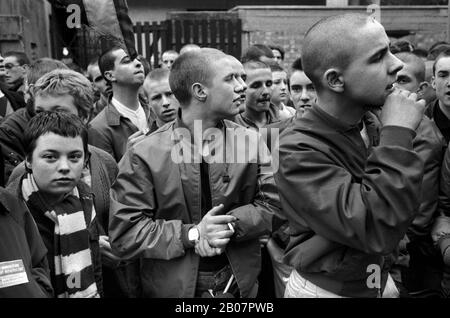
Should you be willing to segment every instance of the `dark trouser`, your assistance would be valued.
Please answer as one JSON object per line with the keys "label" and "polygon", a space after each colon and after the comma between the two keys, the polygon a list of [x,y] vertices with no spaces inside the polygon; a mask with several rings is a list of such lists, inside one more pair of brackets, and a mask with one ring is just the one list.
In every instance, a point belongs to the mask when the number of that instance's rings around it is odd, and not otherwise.
{"label": "dark trouser", "polygon": [[403,270],[402,275],[402,281],[409,293],[414,296],[416,292],[419,295],[423,293],[422,297],[435,297],[441,294],[441,284],[443,277],[443,272],[444,266],[440,252],[433,244],[431,237],[424,237],[416,238],[407,244],[407,248],[410,256],[409,268]]}
{"label": "dark trouser", "polygon": [[142,297],[141,271],[140,267],[141,263],[140,258],[128,261],[122,261],[115,269],[115,273],[117,278],[117,282],[121,289],[122,293],[124,293],[127,298],[137,298]]}
{"label": "dark trouser", "polygon": [[[229,281],[232,274],[231,267],[228,265],[217,271],[213,272],[205,272],[199,271],[197,279],[195,297],[204,297],[206,298],[213,297],[208,290],[211,290],[215,298],[221,296]],[[234,277],[228,291],[228,293],[233,295],[236,299],[239,297],[239,288]]]}

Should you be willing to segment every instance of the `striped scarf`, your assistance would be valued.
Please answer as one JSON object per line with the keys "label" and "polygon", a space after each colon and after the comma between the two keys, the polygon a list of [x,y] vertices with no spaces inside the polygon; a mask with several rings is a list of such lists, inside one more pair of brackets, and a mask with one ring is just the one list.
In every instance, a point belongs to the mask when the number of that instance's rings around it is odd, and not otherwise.
{"label": "striped scarf", "polygon": [[[45,215],[55,223],[54,240],[54,258],[56,282],[54,287],[57,298],[98,298],[99,296],[94,276],[94,271],[92,257],[90,248],[88,227],[95,217],[95,210],[93,205],[92,196],[85,195],[87,186],[81,182],[72,191],[64,197],[63,201],[59,203],[51,209],[47,204],[43,198],[34,179],[33,175],[28,173],[24,177],[22,181],[22,195],[29,208]],[[80,191],[82,194],[80,198]]]}

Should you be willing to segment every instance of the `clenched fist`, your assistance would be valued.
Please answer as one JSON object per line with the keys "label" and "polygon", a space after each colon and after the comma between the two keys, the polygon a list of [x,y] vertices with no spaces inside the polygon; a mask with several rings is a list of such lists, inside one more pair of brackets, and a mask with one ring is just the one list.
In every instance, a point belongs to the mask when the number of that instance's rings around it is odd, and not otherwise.
{"label": "clenched fist", "polygon": [[381,112],[380,119],[383,126],[399,126],[415,130],[418,126],[423,117],[425,109],[425,100],[421,99],[419,101],[417,95],[418,94],[396,88],[387,98]]}

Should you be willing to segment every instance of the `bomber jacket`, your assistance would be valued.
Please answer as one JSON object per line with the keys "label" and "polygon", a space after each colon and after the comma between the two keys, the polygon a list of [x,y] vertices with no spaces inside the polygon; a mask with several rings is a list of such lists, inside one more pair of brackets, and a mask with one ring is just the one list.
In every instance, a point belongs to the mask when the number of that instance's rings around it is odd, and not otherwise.
{"label": "bomber jacket", "polygon": [[[88,136],[90,144],[106,151],[118,162],[120,161],[127,148],[128,137],[138,131],[138,128],[127,118],[121,115],[111,103],[111,95],[107,105],[89,124],[89,132]],[[152,125],[153,119],[150,115],[149,109],[147,105],[141,102],[141,104],[146,114],[149,129]]]}
{"label": "bomber jacket", "polygon": [[[185,157],[193,148],[188,130],[183,127],[180,118],[167,124],[129,149],[119,164],[119,174],[111,192],[111,216],[109,230],[111,242],[114,252],[124,258],[142,257],[142,276],[144,297],[194,297],[200,257],[194,251],[194,244],[188,240],[188,230],[201,221],[201,208],[200,161],[190,160]],[[209,164],[209,172],[212,206],[223,204],[226,212],[237,217],[234,235],[226,248],[225,252],[239,287],[241,297],[255,297],[257,290],[257,279],[261,266],[261,255],[259,237],[269,233],[272,229],[273,216],[279,209],[279,200],[270,164],[270,156],[259,155],[249,151],[249,160],[236,163],[235,155],[244,153],[246,142],[234,142],[233,132],[244,133],[255,141],[259,147],[266,149],[264,144],[257,139],[258,134],[225,119],[218,125],[223,137],[216,138],[217,143],[212,145],[222,156],[225,147],[225,163],[217,162]]]}
{"label": "bomber jacket", "polygon": [[11,173],[16,166],[25,159],[24,132],[32,116],[30,112],[27,108],[21,108],[6,117],[0,125],[0,143],[2,147],[2,152],[5,159],[5,181],[8,179]]}
{"label": "bomber jacket", "polygon": [[[402,127],[388,126],[381,129],[379,146],[367,150],[357,125],[351,126],[331,116],[314,104],[311,109],[284,131],[280,136],[279,169],[275,176],[280,195],[282,210],[288,220],[291,238],[285,252],[284,261],[295,268],[304,278],[326,290],[346,297],[376,297],[382,294],[387,279],[387,268],[384,257],[393,252],[419,209],[423,172],[423,162],[413,148],[414,131]],[[381,284],[372,284],[376,279],[372,280],[374,273]]]}
{"label": "bomber jacket", "polygon": [[14,285],[8,287],[0,288],[0,298],[41,298],[52,297],[53,291],[50,281],[50,277],[49,268],[46,256],[47,250],[41,238],[36,225],[32,217],[24,203],[17,199],[17,197],[7,192],[4,188],[0,188],[0,267],[3,262],[22,261],[28,282]]}

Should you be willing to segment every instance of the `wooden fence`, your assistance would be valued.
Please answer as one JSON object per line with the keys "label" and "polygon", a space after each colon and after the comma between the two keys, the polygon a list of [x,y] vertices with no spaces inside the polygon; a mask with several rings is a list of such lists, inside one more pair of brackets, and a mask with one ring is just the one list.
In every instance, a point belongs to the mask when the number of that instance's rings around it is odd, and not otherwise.
{"label": "wooden fence", "polygon": [[[136,43],[136,48],[139,54],[143,55],[150,63],[154,69],[160,65],[161,54],[167,50],[174,50],[179,51],[183,45],[190,43],[194,43],[202,47],[211,47],[219,49],[239,59],[241,55],[241,36],[242,24],[240,19],[173,19],[159,22],[137,22],[133,27]],[[101,38],[91,30],[83,27],[78,30],[76,37],[68,48],[75,57],[75,62],[84,68],[86,67],[90,60],[97,56],[106,48],[111,45],[111,41]]]}

